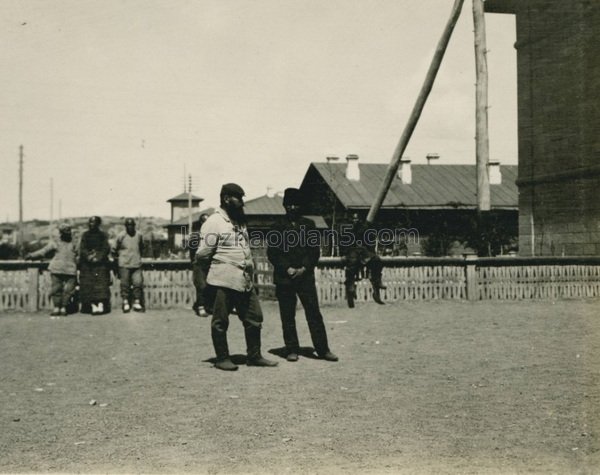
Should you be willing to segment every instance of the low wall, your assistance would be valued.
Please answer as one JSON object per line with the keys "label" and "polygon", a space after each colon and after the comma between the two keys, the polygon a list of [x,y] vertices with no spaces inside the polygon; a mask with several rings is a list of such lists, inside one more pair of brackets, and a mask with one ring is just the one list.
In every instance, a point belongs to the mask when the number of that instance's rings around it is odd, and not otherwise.
{"label": "low wall", "polygon": [[[386,301],[443,299],[456,300],[494,300],[592,298],[600,296],[600,257],[523,258],[517,257],[483,258],[468,256],[464,258],[384,258],[383,282],[388,286],[381,294]],[[50,277],[46,263],[19,261],[1,261],[0,266],[0,310],[14,310],[33,311],[50,308]],[[146,305],[150,308],[191,307],[195,295],[189,260],[148,260],[143,263]],[[321,305],[345,303],[343,262],[338,258],[322,258],[316,271],[317,288]],[[263,258],[257,258],[256,282],[261,299],[273,299],[272,266]],[[357,302],[371,301],[370,284],[366,278],[357,283]],[[118,279],[115,278],[111,288],[113,308],[120,306]]]}

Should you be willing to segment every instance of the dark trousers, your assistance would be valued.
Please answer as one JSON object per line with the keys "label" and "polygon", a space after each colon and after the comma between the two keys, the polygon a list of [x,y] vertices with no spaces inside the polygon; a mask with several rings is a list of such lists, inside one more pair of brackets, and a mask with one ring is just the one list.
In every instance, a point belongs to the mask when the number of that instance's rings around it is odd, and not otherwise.
{"label": "dark trousers", "polygon": [[287,351],[297,353],[299,350],[299,342],[295,322],[297,299],[299,298],[304,310],[314,348],[319,355],[323,355],[329,351],[327,335],[322,315],[319,308],[318,298],[315,283],[314,281],[307,280],[290,284],[278,284],[276,287],[276,295],[278,300],[284,340]]}
{"label": "dark trousers", "polygon": [[204,271],[200,264],[194,262],[192,265],[192,272],[193,284],[195,288],[196,294],[195,301],[192,307],[196,310],[200,307],[205,306],[205,300],[204,293],[206,286],[206,276]]}
{"label": "dark trousers", "polygon": [[227,332],[229,324],[229,316],[234,308],[237,312],[238,316],[244,327],[247,349],[247,359],[261,358],[261,332],[263,316],[258,297],[254,291],[242,292],[222,287],[214,287],[215,292],[211,328],[211,334],[216,355],[218,361],[228,358],[229,352],[227,338]]}
{"label": "dark trousers", "polygon": [[361,270],[366,267],[369,273],[370,281],[374,284],[381,284],[382,277],[383,263],[379,256],[365,253],[364,255],[350,256],[346,259],[345,276],[345,282],[346,286],[354,285],[354,283],[358,280]]}
{"label": "dark trousers", "polygon": [[76,283],[76,276],[72,275],[60,274],[51,273],[51,295],[54,307],[59,308],[66,308],[70,298],[75,291]]}
{"label": "dark trousers", "polygon": [[133,294],[133,298],[142,302],[143,298],[143,276],[141,268],[131,268],[119,267],[119,272],[121,296],[123,300],[131,301],[131,297]]}

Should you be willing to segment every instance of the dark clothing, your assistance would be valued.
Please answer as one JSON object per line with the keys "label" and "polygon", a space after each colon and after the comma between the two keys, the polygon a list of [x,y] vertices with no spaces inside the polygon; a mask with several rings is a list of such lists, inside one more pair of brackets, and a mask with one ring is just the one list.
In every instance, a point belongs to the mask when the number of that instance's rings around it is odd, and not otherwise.
{"label": "dark clothing", "polygon": [[188,239],[187,246],[189,250],[189,254],[191,263],[194,263],[196,254],[200,244],[200,232],[198,231],[190,234]]}
{"label": "dark clothing", "polygon": [[257,295],[253,290],[242,292],[223,287],[216,287],[211,325],[211,334],[216,354],[217,360],[221,361],[229,357],[229,351],[227,341],[227,332],[229,324],[229,316],[234,308],[237,312],[238,316],[244,327],[247,347],[247,356],[249,360],[255,359],[261,356],[260,348],[261,342],[260,334],[263,318],[262,312]]}
{"label": "dark clothing", "polygon": [[[279,304],[284,342],[288,353],[299,353],[299,344],[295,319],[297,299],[302,303],[309,328],[313,345],[317,353],[322,356],[329,351],[327,336],[322,314],[320,312],[316,288],[314,270],[318,262],[320,251],[319,246],[311,246],[306,241],[306,233],[316,229],[313,221],[303,217],[292,223],[286,216],[274,229],[281,235],[279,245],[269,245],[267,255],[274,268],[274,282],[276,286],[276,294]],[[299,269],[305,267],[304,273],[297,277],[291,277],[288,273],[288,269]]]}
{"label": "dark clothing", "polygon": [[60,309],[66,308],[75,291],[78,259],[78,247],[76,243],[60,239],[57,241],[52,241],[43,248],[28,255],[32,258],[41,257],[53,252],[55,253],[48,267],[51,275],[51,289],[50,294],[54,307]]}
{"label": "dark clothing", "polygon": [[67,308],[70,299],[75,292],[76,284],[76,275],[51,273],[51,290],[50,294],[55,308]]}
{"label": "dark clothing", "polygon": [[290,285],[284,284],[277,285],[276,290],[276,295],[278,300],[282,325],[283,335],[285,345],[288,352],[298,354],[300,348],[295,319],[296,314],[297,298],[299,298],[304,310],[312,341],[318,355],[323,355],[329,351],[327,335],[322,315],[319,308],[318,298],[315,283],[305,280]]}
{"label": "dark clothing", "polygon": [[[317,246],[311,246],[307,245],[306,239],[310,232],[315,232],[316,228],[314,222],[308,218],[300,217],[294,224],[286,217],[279,221],[274,228],[274,231],[278,233],[281,237],[279,245],[275,246],[268,245],[267,255],[274,268],[273,280],[276,285],[281,284],[291,284],[293,280],[300,279],[314,282],[314,270],[318,262],[320,255],[320,248]],[[304,267],[306,270],[304,274],[296,279],[292,279],[286,272],[290,268],[299,268]]]}
{"label": "dark clothing", "polygon": [[375,251],[376,232],[360,223],[355,223],[349,230],[352,237],[347,243],[340,242],[340,248],[341,254],[344,258],[346,267],[345,270],[345,282],[346,286],[353,286],[362,270],[365,266],[369,272],[369,278],[374,285],[381,285],[383,263]]}
{"label": "dark clothing", "polygon": [[206,280],[206,273],[204,269],[202,264],[194,262],[192,265],[192,275],[193,283],[195,290],[195,301],[193,305],[194,311],[202,307],[206,307],[206,301],[205,294],[207,285]]}
{"label": "dark clothing", "polygon": [[[378,285],[381,284],[383,265],[383,263],[378,255],[371,256],[366,255],[364,256],[358,256],[358,258],[346,259],[345,276],[345,285],[350,286],[359,280],[359,275],[365,266],[369,273],[369,279],[374,283]],[[365,256],[368,260],[365,263]]]}
{"label": "dark clothing", "polygon": [[196,261],[195,257],[200,241],[200,232],[196,232],[189,235],[188,244],[190,259],[192,266],[192,278],[195,289],[195,301],[193,305],[194,310],[197,310],[201,307],[206,307],[204,294],[207,286],[206,279],[208,271],[206,262]]}
{"label": "dark clothing", "polygon": [[110,248],[107,235],[103,232],[99,230],[90,230],[83,233],[80,242],[80,296],[82,307],[82,312],[86,312],[91,304],[103,303],[105,307],[105,311],[108,311],[110,303],[110,293],[111,275],[110,277],[111,264],[109,260]]}
{"label": "dark clothing", "polygon": [[134,299],[143,302],[143,275],[141,267],[135,268],[119,267],[119,272],[121,296],[123,300],[128,300],[129,302],[132,294]]}

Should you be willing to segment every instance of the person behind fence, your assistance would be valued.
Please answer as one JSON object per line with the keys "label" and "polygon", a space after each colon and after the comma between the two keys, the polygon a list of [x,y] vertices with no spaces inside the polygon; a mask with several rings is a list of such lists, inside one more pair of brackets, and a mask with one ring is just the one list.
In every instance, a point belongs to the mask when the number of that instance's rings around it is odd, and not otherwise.
{"label": "person behind fence", "polygon": [[195,301],[192,307],[197,316],[206,317],[208,316],[205,306],[204,292],[206,287],[206,277],[207,269],[202,267],[202,263],[195,260],[195,256],[200,242],[200,231],[203,224],[208,218],[208,214],[202,213],[197,221],[193,226],[194,232],[191,233],[188,240],[188,244],[189,254],[192,265],[192,272],[193,284],[196,292]]}
{"label": "person behind fence", "polygon": [[88,221],[88,230],[83,233],[81,237],[79,250],[80,262],[80,290],[81,312],[95,315],[109,313],[111,309],[110,305],[111,263],[109,258],[110,252],[110,247],[107,235],[100,228],[102,220],[99,216],[93,216]]}
{"label": "person behind fence", "polygon": [[59,239],[50,241],[47,245],[35,252],[30,253],[25,256],[26,259],[34,259],[44,257],[52,253],[55,253],[49,264],[48,268],[51,278],[51,297],[53,304],[52,316],[63,315],[67,315],[67,309],[69,301],[75,292],[77,276],[78,246],[73,241],[71,228],[68,224],[64,223],[59,225],[58,229],[59,233]]}
{"label": "person behind fence", "polygon": [[142,258],[144,245],[141,233],[137,231],[135,221],[131,218],[125,220],[125,230],[120,232],[117,236],[114,247],[113,254],[118,263],[118,269],[122,302],[122,309],[125,314],[132,309],[137,312],[144,312],[144,304],[143,287]]}
{"label": "person behind fence", "polygon": [[383,264],[380,258],[375,251],[375,246],[376,234],[373,229],[368,229],[359,219],[358,214],[354,213],[352,217],[352,222],[349,230],[351,238],[347,243],[340,242],[341,252],[344,258],[345,264],[345,284],[347,292],[355,292],[356,288],[356,282],[363,267],[368,269],[373,290],[373,300],[380,304],[384,303],[380,296],[380,289],[386,289],[382,282],[382,274]]}
{"label": "person behind fence", "polygon": [[263,316],[260,304],[253,283],[253,272],[254,266],[250,248],[243,203],[244,190],[236,183],[229,183],[222,186],[220,194],[220,208],[206,220],[201,230],[200,243],[195,259],[208,268],[206,292],[213,295],[212,308],[211,335],[216,355],[215,367],[222,370],[230,371],[237,370],[238,366],[232,361],[229,352],[227,337],[230,313],[235,309],[243,325],[247,348],[247,366],[275,367],[277,363],[264,358],[261,353],[261,335]]}
{"label": "person behind fence", "polygon": [[320,246],[307,242],[307,235],[317,230],[313,221],[301,216],[302,198],[299,189],[288,188],[284,191],[283,204],[287,215],[276,225],[273,239],[268,239],[267,255],[274,268],[273,278],[276,288],[276,295],[279,305],[287,361],[294,362],[298,360],[300,348],[295,319],[298,297],[303,306],[313,345],[319,357],[328,361],[338,361],[338,357],[330,351],[326,330],[319,306],[314,271],[320,256]]}

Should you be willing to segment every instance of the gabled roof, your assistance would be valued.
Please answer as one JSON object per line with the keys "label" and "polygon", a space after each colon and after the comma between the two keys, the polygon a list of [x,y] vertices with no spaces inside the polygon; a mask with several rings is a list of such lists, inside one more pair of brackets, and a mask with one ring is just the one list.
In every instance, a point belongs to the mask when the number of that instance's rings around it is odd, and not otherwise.
{"label": "gabled roof", "polygon": [[[271,217],[276,216],[283,216],[286,214],[285,209],[283,206],[283,197],[277,194],[273,196],[264,195],[247,201],[246,200],[244,208],[246,216],[250,218],[254,218],[260,216],[267,216]],[[313,220],[317,229],[326,229],[327,225],[322,216],[314,215],[304,215],[309,219]]]}
{"label": "gabled roof", "polygon": [[[412,175],[412,184],[404,184],[396,174],[381,208],[439,208],[462,207],[472,208],[477,206],[476,185],[476,165],[411,165]],[[316,181],[315,173],[329,186],[345,208],[368,208],[375,200],[388,168],[387,164],[362,163],[358,165],[360,170],[360,181],[351,181],[345,178],[346,164],[312,163],[309,168],[301,185],[302,190]],[[518,191],[515,183],[517,176],[517,166],[500,166],[503,184],[490,186],[492,208],[518,208]]]}
{"label": "gabled roof", "polygon": [[285,215],[285,210],[283,206],[283,198],[279,195],[270,196],[264,195],[244,202],[244,210],[246,215]]}
{"label": "gabled roof", "polygon": [[[186,192],[184,192],[166,201],[169,202],[188,202],[190,193]],[[196,196],[192,194],[191,197],[191,201],[197,203],[204,200],[203,198]]]}
{"label": "gabled roof", "polygon": [[[168,228],[173,227],[186,227],[189,222],[188,216],[185,216],[171,223],[166,224],[162,227]],[[192,223],[195,223],[199,219],[202,214],[212,215],[215,211],[216,208],[210,207],[199,211],[192,214]]]}
{"label": "gabled roof", "polygon": [[[272,223],[273,219],[285,215],[285,209],[283,206],[283,198],[279,195],[272,196],[264,195],[245,202],[244,209],[246,216],[251,219],[256,224],[263,224],[266,226]],[[171,223],[164,225],[165,228],[186,228],[189,222],[188,217],[184,217]],[[327,225],[324,219],[320,216],[306,215],[306,217],[313,220],[317,229],[326,229]],[[195,223],[202,214],[212,215],[216,209],[211,207],[192,214],[192,222]]]}

